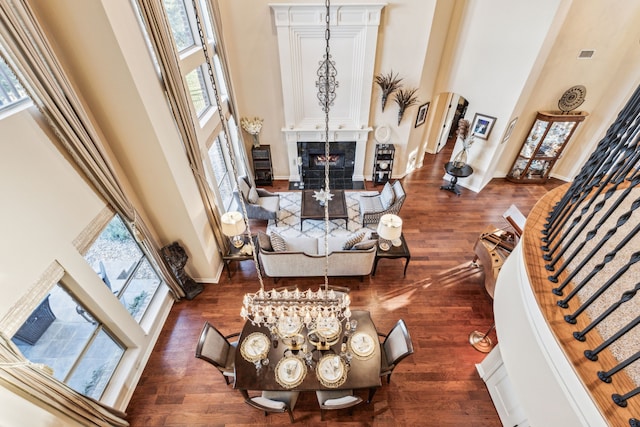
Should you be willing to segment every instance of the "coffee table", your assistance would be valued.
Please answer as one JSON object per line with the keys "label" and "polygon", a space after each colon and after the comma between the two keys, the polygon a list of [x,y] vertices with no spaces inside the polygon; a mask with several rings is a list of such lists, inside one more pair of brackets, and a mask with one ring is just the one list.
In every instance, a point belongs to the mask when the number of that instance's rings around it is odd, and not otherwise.
{"label": "coffee table", "polygon": [[[325,209],[314,197],[314,190],[302,190],[301,204],[300,225],[302,231],[303,222],[307,219],[322,220],[325,218]],[[342,190],[330,190],[333,195],[332,200],[328,202],[329,219],[345,219],[345,226],[348,230],[348,211],[344,191]]]}

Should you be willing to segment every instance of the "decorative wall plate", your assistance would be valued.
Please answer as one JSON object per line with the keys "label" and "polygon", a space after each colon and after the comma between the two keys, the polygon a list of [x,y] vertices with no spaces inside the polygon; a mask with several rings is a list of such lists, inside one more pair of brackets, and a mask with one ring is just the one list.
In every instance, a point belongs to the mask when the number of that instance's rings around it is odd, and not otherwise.
{"label": "decorative wall plate", "polygon": [[577,108],[584,102],[586,94],[586,87],[582,85],[577,85],[570,88],[563,94],[558,103],[559,109],[564,112],[568,112],[573,110]]}
{"label": "decorative wall plate", "polygon": [[391,136],[391,130],[389,126],[387,125],[381,125],[376,128],[376,129],[374,133],[375,138],[378,143],[385,144],[390,140]]}

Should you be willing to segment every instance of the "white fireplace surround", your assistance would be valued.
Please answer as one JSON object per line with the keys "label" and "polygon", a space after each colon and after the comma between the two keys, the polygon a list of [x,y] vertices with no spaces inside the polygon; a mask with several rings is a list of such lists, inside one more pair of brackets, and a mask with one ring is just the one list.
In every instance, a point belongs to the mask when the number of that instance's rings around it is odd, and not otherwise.
{"label": "white fireplace surround", "polygon": [[[287,148],[290,171],[290,181],[300,181],[298,162],[297,143],[301,141],[308,142],[325,142],[325,117],[317,97],[317,70],[325,52],[325,18],[326,8],[324,4],[269,4],[273,12],[278,41],[284,108],[283,138]],[[365,4],[332,4],[330,11],[330,53],[337,69],[338,86],[334,103],[330,108],[329,125],[329,138],[330,142],[345,141],[356,141],[356,151],[353,181],[364,181],[364,160],[369,133],[372,129],[368,123],[370,111],[377,37],[381,13],[385,3]]]}

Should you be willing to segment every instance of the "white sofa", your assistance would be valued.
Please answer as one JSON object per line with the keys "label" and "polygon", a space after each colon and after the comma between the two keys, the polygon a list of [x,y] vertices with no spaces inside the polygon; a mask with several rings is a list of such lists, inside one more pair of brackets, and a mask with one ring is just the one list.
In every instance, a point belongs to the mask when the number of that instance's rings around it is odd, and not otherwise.
{"label": "white sofa", "polygon": [[[325,261],[325,244],[324,237],[317,238],[307,237],[286,238],[286,251],[274,251],[264,247],[269,245],[259,244],[259,260],[265,274],[276,279],[282,277],[324,277]],[[367,249],[342,249],[349,236],[342,237],[330,237],[328,241],[329,255],[328,276],[366,276],[371,273],[376,253],[376,241],[368,240],[366,234],[360,246],[371,246]]]}

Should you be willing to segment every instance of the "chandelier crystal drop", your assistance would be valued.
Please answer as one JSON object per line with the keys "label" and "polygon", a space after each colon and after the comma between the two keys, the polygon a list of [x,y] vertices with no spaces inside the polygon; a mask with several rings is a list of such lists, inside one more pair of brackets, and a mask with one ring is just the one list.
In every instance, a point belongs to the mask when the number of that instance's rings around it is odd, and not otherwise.
{"label": "chandelier crystal drop", "polygon": [[346,293],[320,289],[316,292],[311,290],[301,291],[296,288],[294,291],[285,290],[279,291],[275,289],[268,291],[262,289],[252,294],[245,294],[240,314],[243,319],[250,321],[255,325],[263,325],[270,328],[277,326],[277,323],[285,319],[295,324],[304,324],[310,329],[314,329],[319,319],[332,317],[340,320],[344,319],[348,320],[351,316],[350,306],[350,297]]}

